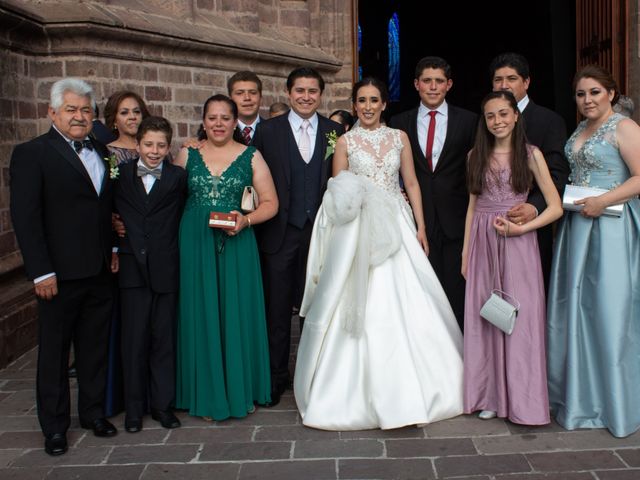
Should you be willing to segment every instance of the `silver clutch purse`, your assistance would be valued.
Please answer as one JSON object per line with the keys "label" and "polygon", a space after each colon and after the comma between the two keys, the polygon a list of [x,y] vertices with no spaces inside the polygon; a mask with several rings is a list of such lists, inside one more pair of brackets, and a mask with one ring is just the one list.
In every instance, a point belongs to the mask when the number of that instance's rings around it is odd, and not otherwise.
{"label": "silver clutch purse", "polygon": [[245,186],[243,192],[241,200],[241,211],[248,213],[255,211],[259,204],[259,200],[256,190],[251,186]]}
{"label": "silver clutch purse", "polygon": [[[566,185],[562,201],[563,209],[571,211],[581,211],[584,206],[574,204],[575,201],[588,197],[595,197],[608,192],[608,190],[595,187],[591,187],[572,185]],[[617,204],[605,208],[603,214],[610,216],[620,217],[622,215],[624,204]]]}
{"label": "silver clutch purse", "polygon": [[513,299],[517,305],[513,305],[500,296],[500,294],[504,296],[512,297],[504,292],[494,289],[491,293],[489,299],[485,302],[480,311],[480,316],[504,332],[505,334],[510,335],[513,331],[516,319],[520,306],[519,302]]}

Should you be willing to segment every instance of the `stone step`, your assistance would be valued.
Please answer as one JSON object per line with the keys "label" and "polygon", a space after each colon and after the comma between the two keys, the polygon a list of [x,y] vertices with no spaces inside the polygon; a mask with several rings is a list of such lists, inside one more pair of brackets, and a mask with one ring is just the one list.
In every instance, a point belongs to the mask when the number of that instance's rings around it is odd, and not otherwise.
{"label": "stone step", "polygon": [[0,315],[0,368],[5,367],[37,344],[37,304],[33,289],[33,284],[25,278],[24,271],[18,270],[0,276]]}

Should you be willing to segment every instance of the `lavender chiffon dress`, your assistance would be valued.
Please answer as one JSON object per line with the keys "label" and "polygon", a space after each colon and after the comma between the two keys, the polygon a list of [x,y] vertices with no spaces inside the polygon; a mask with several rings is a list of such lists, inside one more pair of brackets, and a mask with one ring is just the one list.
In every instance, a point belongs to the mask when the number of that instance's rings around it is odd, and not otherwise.
{"label": "lavender chiffon dress", "polygon": [[[472,223],[468,253],[467,279],[465,297],[464,349],[464,413],[471,413],[478,410],[496,411],[498,416],[519,424],[538,425],[546,424],[550,422],[547,386],[545,349],[545,295],[536,232],[508,238],[498,236],[492,224],[496,216],[504,216],[511,207],[526,201],[527,193],[515,193],[510,186],[509,154],[493,154],[492,170],[487,173],[484,192],[478,196]],[[478,313],[494,287],[514,296],[521,304],[513,333],[509,336],[482,318]],[[499,272],[494,275],[496,255],[499,261]]]}

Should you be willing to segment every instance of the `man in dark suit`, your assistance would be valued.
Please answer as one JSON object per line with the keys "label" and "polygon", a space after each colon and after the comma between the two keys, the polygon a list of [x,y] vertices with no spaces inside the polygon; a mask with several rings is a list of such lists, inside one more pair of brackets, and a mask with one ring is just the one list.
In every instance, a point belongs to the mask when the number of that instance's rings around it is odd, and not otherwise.
{"label": "man in dark suit", "polygon": [[112,303],[111,278],[110,274],[112,190],[109,167],[104,159],[108,155],[105,147],[89,137],[92,125],[94,101],[92,87],[82,80],[67,78],[52,84],[49,112],[53,125],[47,133],[15,147],[10,164],[11,215],[16,236],[21,249],[27,274],[34,282],[38,305],[39,344],[37,382],[37,401],[39,421],[45,437],[45,451],[51,455],[60,455],[67,451],[66,432],[70,423],[70,395],[67,374],[70,343],[73,338],[79,390],[78,408],[81,427],[91,429],[98,436],[112,436],[118,432],[104,417],[103,406],[105,391],[109,331]]}
{"label": "man in dark suit", "polygon": [[115,206],[125,226],[126,234],[119,239],[119,252],[113,254],[114,261],[119,260],[118,277],[122,324],[122,350],[125,402],[125,431],[132,433],[141,431],[146,402],[149,398],[152,418],[166,428],[180,427],[180,422],[170,409],[175,397],[175,338],[179,273],[178,231],[187,189],[187,175],[185,170],[166,161],[171,143],[172,130],[168,121],[161,117],[150,116],[144,119],[137,132],[139,160],[122,165],[119,170],[119,178],[114,188]]}
{"label": "man in dark suit", "polygon": [[429,259],[451,305],[459,325],[463,329],[465,282],[461,272],[461,258],[468,198],[466,183],[466,157],[473,144],[478,118],[475,114],[447,103],[445,99],[447,92],[452,88],[451,68],[445,60],[439,57],[425,57],[419,61],[416,67],[414,85],[422,101],[418,107],[393,117],[389,126],[405,131],[410,139],[417,177],[420,185],[429,246]]}
{"label": "man in dark suit", "polygon": [[[524,124],[528,142],[538,147],[543,154],[555,185],[561,198],[571,170],[564,155],[564,146],[566,142],[566,128],[564,120],[558,114],[533,102],[528,96],[527,91],[530,84],[529,64],[522,55],[515,53],[504,53],[491,60],[490,73],[494,91],[507,90],[513,92],[524,119]],[[523,224],[533,219],[546,208],[545,200],[539,188],[534,184],[526,203],[514,206],[507,214],[514,223]],[[551,224],[537,230],[545,290],[548,288],[552,257],[553,232]]]}
{"label": "man in dark suit", "polygon": [[309,68],[297,68],[289,74],[286,86],[291,106],[290,113],[261,122],[252,143],[263,155],[270,169],[277,192],[280,207],[277,215],[272,219],[256,227],[259,247],[261,254],[271,365],[272,393],[272,405],[278,404],[281,395],[289,384],[288,362],[289,358],[292,309],[298,301],[296,293],[304,282],[305,269],[313,223],[331,172],[331,152],[327,153],[328,140],[327,135],[332,132],[343,133],[342,126],[316,113],[324,87],[324,81],[318,72]]}
{"label": "man in dark suit", "polygon": [[259,115],[262,98],[262,83],[260,79],[254,72],[248,71],[240,71],[233,75],[227,82],[228,94],[238,107],[238,124],[233,138],[248,145],[252,142],[257,126],[263,119]]}

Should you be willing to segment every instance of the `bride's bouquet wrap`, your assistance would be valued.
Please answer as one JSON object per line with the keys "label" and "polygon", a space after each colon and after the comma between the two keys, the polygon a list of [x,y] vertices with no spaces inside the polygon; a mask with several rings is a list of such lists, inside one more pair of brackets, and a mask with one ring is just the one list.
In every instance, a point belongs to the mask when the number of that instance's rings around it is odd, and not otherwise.
{"label": "bride's bouquet wrap", "polygon": [[312,304],[317,286],[319,285],[327,252],[346,247],[344,245],[332,244],[332,239],[339,236],[337,230],[341,228],[353,228],[352,222],[357,222],[357,230],[353,232],[358,240],[350,254],[350,269],[341,289],[347,292],[341,320],[344,330],[356,336],[361,334],[365,317],[369,275],[370,268],[382,263],[399,249],[401,240],[397,218],[399,214],[397,202],[390,199],[388,194],[364,177],[356,175],[348,171],[344,171],[330,180],[323,201],[319,219],[314,228],[314,241],[321,242],[316,247],[319,254],[307,264],[307,283],[301,313],[303,317]]}

